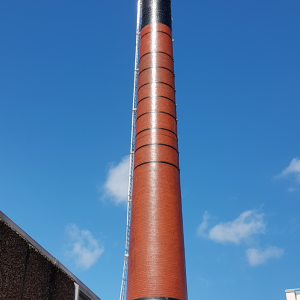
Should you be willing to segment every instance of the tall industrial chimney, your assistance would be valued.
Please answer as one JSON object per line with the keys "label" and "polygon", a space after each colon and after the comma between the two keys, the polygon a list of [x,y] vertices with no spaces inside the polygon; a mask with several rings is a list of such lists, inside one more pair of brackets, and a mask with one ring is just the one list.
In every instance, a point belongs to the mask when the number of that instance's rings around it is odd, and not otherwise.
{"label": "tall industrial chimney", "polygon": [[187,300],[186,276],[181,203],[180,180],[175,92],[172,32],[171,0],[143,0],[141,13],[140,52],[138,88],[135,148],[130,235],[127,286],[127,300]]}

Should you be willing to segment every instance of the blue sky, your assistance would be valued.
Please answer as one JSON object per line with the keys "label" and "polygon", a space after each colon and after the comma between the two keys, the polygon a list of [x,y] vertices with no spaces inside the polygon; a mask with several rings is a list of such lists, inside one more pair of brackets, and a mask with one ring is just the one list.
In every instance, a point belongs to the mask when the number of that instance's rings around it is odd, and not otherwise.
{"label": "blue sky", "polygon": [[[299,139],[300,83],[300,2],[295,0],[198,1],[194,0],[187,2],[173,0],[173,26],[182,194],[189,299],[285,299],[284,289],[299,287],[300,185],[300,143]],[[0,209],[74,273],[102,299],[118,299],[121,281],[126,225],[126,207],[125,202],[127,157],[129,153],[134,60],[136,8],[135,1],[4,0],[0,5]]]}

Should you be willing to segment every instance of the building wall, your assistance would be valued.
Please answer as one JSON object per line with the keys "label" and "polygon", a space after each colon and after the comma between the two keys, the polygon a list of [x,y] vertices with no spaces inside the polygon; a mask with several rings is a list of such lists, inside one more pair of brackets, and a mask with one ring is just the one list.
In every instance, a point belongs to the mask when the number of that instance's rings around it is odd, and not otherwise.
{"label": "building wall", "polygon": [[297,289],[293,290],[286,290],[286,299],[289,300],[300,300],[300,289]]}
{"label": "building wall", "polygon": [[36,249],[29,244],[25,239],[4,222],[0,219],[0,300],[50,300],[73,300],[74,290],[74,281],[64,272],[60,269],[51,261]]}

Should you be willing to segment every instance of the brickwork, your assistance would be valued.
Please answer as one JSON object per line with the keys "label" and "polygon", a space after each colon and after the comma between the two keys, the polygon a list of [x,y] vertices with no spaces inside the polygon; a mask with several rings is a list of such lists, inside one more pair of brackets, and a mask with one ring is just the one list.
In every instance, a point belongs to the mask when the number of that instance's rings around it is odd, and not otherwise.
{"label": "brickwork", "polygon": [[[134,167],[131,223],[129,257],[127,292],[127,300],[187,300],[185,261],[183,235],[178,146],[176,107],[174,73],[172,31],[167,21],[163,24],[150,22],[154,20],[168,20],[163,8],[170,6],[167,0],[155,0],[160,5],[159,18],[155,18],[155,12],[151,12],[151,17],[147,16],[146,24],[141,30],[137,112],[136,131],[136,143]],[[152,2],[148,0],[145,14],[151,11]]]}
{"label": "brickwork", "polygon": [[74,288],[74,283],[72,279],[52,262],[28,243],[28,242],[4,222],[0,219],[0,300],[63,300],[73,300]]}

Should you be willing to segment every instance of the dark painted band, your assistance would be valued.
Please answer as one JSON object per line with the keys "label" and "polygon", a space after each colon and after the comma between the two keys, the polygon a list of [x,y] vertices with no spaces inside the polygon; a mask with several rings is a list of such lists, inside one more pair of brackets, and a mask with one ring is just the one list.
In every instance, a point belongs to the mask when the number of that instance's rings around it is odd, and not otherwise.
{"label": "dark painted band", "polygon": [[138,89],[139,90],[143,87],[147,85],[156,83],[158,84],[162,84],[166,85],[170,87],[175,91],[175,88],[171,85],[167,83],[158,81],[150,81],[152,82],[148,82],[140,86]]}
{"label": "dark painted band", "polygon": [[141,146],[135,150],[136,153],[139,149],[150,146],[165,146],[173,149],[178,153],[180,152],[174,147],[170,145],[161,143],[152,143],[150,144],[146,144],[142,146]]}
{"label": "dark painted band", "polygon": [[174,75],[173,71],[165,67],[161,66],[155,66],[153,67],[148,67],[139,72],[139,75],[143,72],[150,69],[156,68],[160,68],[170,71],[172,73],[173,77]]}
{"label": "dark painted band", "polygon": [[136,132],[136,136],[143,132],[150,130],[163,130],[173,133],[176,137],[178,140],[178,137],[176,133],[171,130],[165,128],[155,127],[150,127],[152,128],[147,128],[142,130],[137,133]]}
{"label": "dark painted band", "polygon": [[168,115],[175,119],[175,121],[177,121],[176,117],[171,114],[167,112],[161,111],[148,111],[150,112],[146,112],[138,116],[136,120],[137,120],[141,117],[148,114],[155,113],[160,113]]}
{"label": "dark painted band", "polygon": [[173,57],[169,54],[165,52],[159,51],[150,51],[152,52],[148,52],[144,54],[140,57],[140,60],[145,56],[153,53],[164,54],[170,57],[173,61],[174,63],[174,61]]}
{"label": "dark painted band", "polygon": [[[145,165],[146,164],[157,163],[161,164],[165,164],[170,165],[174,167],[179,171],[180,171],[179,167],[171,163],[163,161],[147,161],[149,162],[145,162],[138,165],[134,168],[134,170],[141,166]],[[171,298],[156,298],[159,299],[173,299]],[[143,299],[148,299],[146,298],[140,298]],[[148,298],[151,299],[156,299],[154,298]],[[140,300],[139,298],[138,300]],[[176,298],[175,300],[177,300]]]}
{"label": "dark painted band", "polygon": [[[163,33],[167,35],[172,39],[171,35],[168,33],[164,31],[155,31],[158,32]],[[146,35],[151,33],[153,31],[148,31],[150,32],[145,32],[147,33],[143,34],[143,36],[141,36],[141,39],[146,36]]]}
{"label": "dark painted band", "polygon": [[173,102],[174,105],[176,105],[174,101],[174,100],[171,99],[171,98],[164,96],[159,95],[155,96],[148,96],[143,98],[139,100],[137,104],[138,104],[142,101],[151,98],[149,99],[154,98],[164,98],[172,102]]}
{"label": "dark painted band", "polygon": [[134,300],[179,300],[179,299],[167,297],[147,297],[145,298],[139,298]]}
{"label": "dark painted band", "polygon": [[149,24],[153,24],[154,20],[157,23],[165,24],[166,25],[170,28],[172,28],[171,9],[171,0],[143,0],[142,3],[142,18],[141,29]]}

